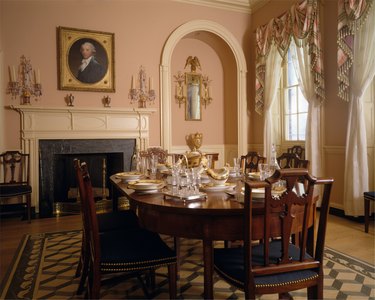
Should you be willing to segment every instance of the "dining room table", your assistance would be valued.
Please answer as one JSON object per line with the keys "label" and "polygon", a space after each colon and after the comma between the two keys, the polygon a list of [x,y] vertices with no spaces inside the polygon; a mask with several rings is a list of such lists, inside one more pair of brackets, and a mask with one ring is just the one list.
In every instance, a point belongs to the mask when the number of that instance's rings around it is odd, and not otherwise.
{"label": "dining room table", "polygon": [[[205,192],[206,197],[193,200],[184,200],[176,198],[166,197],[163,191],[148,193],[137,192],[129,187],[128,183],[113,174],[110,179],[114,196],[119,195],[124,196],[129,200],[130,208],[135,209],[143,227],[155,232],[178,238],[198,239],[202,241],[203,251],[204,283],[204,299],[214,299],[213,282],[214,265],[213,260],[213,249],[214,241],[226,241],[243,240],[244,222],[244,213],[243,196],[240,191],[244,185],[244,177],[232,179],[235,184],[232,189],[209,191]],[[253,204],[253,214],[252,239],[258,240],[263,238],[264,224],[264,198],[255,198]],[[281,227],[277,225],[280,217],[275,211],[275,219],[271,229],[271,236],[280,236]],[[298,233],[298,225],[302,222],[297,211],[294,231]]]}

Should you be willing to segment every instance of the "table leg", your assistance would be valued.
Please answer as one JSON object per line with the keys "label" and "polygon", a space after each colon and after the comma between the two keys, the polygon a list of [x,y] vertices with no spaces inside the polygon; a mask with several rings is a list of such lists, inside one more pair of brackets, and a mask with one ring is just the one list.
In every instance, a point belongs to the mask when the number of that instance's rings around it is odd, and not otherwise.
{"label": "table leg", "polygon": [[207,299],[213,299],[213,267],[213,244],[212,240],[205,240],[207,239],[203,240],[203,252],[204,274],[204,298]]}

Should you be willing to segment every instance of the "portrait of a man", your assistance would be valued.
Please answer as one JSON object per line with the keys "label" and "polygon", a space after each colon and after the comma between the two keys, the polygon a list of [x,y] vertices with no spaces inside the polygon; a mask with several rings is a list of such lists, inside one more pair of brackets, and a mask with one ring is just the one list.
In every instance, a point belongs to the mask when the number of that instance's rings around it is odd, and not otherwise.
{"label": "portrait of a man", "polygon": [[103,92],[115,92],[114,48],[114,34],[106,32],[63,27],[57,27],[58,53],[58,88],[62,90],[73,90]]}
{"label": "portrait of a man", "polygon": [[108,65],[108,59],[105,51],[99,43],[92,39],[80,39],[74,42],[69,52],[69,66],[72,73],[80,82],[85,83],[91,84],[96,83],[102,80],[107,71]]}

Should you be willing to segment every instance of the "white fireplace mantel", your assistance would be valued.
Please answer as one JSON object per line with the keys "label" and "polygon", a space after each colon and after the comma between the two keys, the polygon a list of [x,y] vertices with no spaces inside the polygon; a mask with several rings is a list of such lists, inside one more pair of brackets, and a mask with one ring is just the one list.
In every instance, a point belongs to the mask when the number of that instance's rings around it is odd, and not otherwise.
{"label": "white fireplace mantel", "polygon": [[149,145],[149,116],[157,110],[153,108],[109,108],[105,107],[101,108],[77,107],[47,107],[23,105],[13,105],[5,107],[14,110],[19,113],[21,121],[21,148],[23,152],[30,154],[30,180],[33,190],[32,203],[38,212],[39,196],[39,140],[54,139],[136,139],[137,147],[141,150],[146,149]]}

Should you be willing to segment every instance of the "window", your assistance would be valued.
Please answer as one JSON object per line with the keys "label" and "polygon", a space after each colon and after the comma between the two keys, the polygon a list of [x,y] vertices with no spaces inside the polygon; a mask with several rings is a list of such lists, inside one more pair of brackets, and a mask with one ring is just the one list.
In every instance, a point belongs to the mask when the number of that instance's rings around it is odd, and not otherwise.
{"label": "window", "polygon": [[282,112],[283,136],[285,141],[305,141],[305,133],[308,109],[308,103],[302,93],[298,83],[292,60],[290,51],[288,51],[287,62],[283,69],[283,75],[281,81],[281,104]]}

